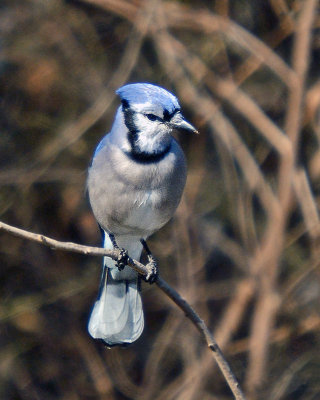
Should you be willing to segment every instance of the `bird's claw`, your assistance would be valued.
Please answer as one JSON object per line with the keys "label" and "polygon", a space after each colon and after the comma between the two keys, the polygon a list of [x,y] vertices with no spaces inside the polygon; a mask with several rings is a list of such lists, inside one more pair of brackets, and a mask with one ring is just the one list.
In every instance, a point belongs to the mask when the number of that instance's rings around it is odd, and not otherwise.
{"label": "bird's claw", "polygon": [[148,258],[148,262],[145,266],[148,271],[147,275],[143,276],[144,281],[150,283],[150,284],[155,283],[158,277],[158,268],[157,263],[155,259],[152,255],[149,255]]}
{"label": "bird's claw", "polygon": [[118,259],[116,260],[115,265],[118,269],[120,271],[122,271],[128,263],[129,261],[129,257],[128,252],[124,249],[119,247],[116,241],[114,234],[110,233],[108,233],[110,239],[112,243],[114,249],[119,251]]}
{"label": "bird's claw", "polygon": [[128,255],[127,251],[122,248],[118,248],[119,252],[119,254],[118,258],[116,262],[116,266],[120,272],[121,271],[122,271],[128,263],[129,259],[129,255]]}

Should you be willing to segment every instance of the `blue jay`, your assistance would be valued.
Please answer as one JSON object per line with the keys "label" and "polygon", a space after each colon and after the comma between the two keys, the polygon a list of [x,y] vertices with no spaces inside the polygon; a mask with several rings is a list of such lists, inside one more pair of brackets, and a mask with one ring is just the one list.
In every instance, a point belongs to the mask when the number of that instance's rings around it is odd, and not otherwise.
{"label": "blue jay", "polygon": [[[127,84],[116,91],[122,102],[117,111],[111,131],[101,141],[96,149],[88,175],[88,190],[91,207],[101,229],[104,248],[112,249],[116,246],[125,250],[131,258],[139,260],[143,249],[147,252],[149,261],[148,265],[150,272],[146,280],[152,283],[157,273],[156,264],[145,242],[150,235],[161,228],[171,218],[179,203],[186,182],[186,161],[182,150],[177,142],[171,135],[174,130],[183,130],[197,133],[196,129],[183,118],[177,98],[165,89],[148,83]],[[99,294],[92,311],[88,326],[89,333],[94,338],[103,340],[108,347],[129,344],[138,339],[144,329],[144,318],[139,288],[139,278],[137,273],[129,267],[123,267],[105,256]]]}

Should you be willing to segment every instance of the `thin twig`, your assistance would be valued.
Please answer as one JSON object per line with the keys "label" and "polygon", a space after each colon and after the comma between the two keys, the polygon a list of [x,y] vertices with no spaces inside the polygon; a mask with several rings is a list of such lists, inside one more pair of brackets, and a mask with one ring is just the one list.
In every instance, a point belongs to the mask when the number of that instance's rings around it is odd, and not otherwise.
{"label": "thin twig", "polygon": [[[204,338],[214,357],[236,400],[246,400],[241,390],[239,384],[230,367],[213,336],[204,322],[188,303],[167,283],[160,277],[158,277],[156,284],[185,314],[197,328]],[[107,256],[117,261],[121,253],[117,250],[108,250],[96,247],[82,245],[71,242],[61,242],[43,235],[34,233],[18,228],[12,226],[0,221],[0,229],[15,236],[39,243],[47,246],[55,250],[69,251],[92,256]],[[146,275],[148,272],[145,266],[136,260],[129,259],[128,266],[134,269],[141,274]]]}
{"label": "thin twig", "polygon": [[[34,233],[18,228],[12,226],[0,221],[0,230],[4,231],[18,237],[33,241],[42,244],[51,248],[51,249],[58,250],[74,252],[86,255],[95,256],[106,256],[111,258],[116,261],[120,258],[120,251],[116,249],[112,250],[108,250],[103,248],[81,245],[76,243],[70,242],[61,242],[43,235]],[[129,258],[128,262],[128,266],[134,269],[139,273],[143,275],[147,275],[148,271],[143,264],[133,259]]]}
{"label": "thin twig", "polygon": [[252,261],[253,273],[259,274],[261,281],[257,302],[253,313],[250,342],[249,362],[246,383],[247,388],[253,399],[258,398],[258,390],[263,380],[267,363],[269,342],[269,338],[276,320],[276,314],[280,304],[279,298],[275,290],[279,273],[279,264],[283,248],[283,240],[286,227],[292,206],[293,181],[296,169],[296,155],[299,149],[299,138],[301,133],[303,105],[305,97],[305,90],[306,76],[310,61],[309,55],[311,50],[311,33],[317,5],[316,0],[309,0],[304,2],[297,20],[293,50],[293,69],[298,79],[291,84],[287,103],[288,105],[285,126],[285,132],[292,145],[291,150],[282,152],[278,176],[278,196],[280,204],[280,213],[271,216],[262,244]]}
{"label": "thin twig", "polygon": [[205,339],[209,348],[210,348],[217,363],[236,399],[245,399],[244,395],[231,369],[213,336],[204,322],[189,304],[171,287],[161,278],[159,277],[156,283],[157,283],[158,287],[172,299],[178,307],[184,311],[186,316],[190,319]]}

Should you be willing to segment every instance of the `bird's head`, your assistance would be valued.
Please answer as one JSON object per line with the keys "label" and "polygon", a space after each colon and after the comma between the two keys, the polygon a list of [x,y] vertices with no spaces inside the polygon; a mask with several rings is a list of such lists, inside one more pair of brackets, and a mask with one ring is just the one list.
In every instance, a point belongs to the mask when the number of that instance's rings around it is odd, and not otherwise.
{"label": "bird's head", "polygon": [[179,103],[176,97],[166,90],[158,86],[146,83],[127,84],[116,91],[120,97],[122,105],[121,109],[123,120],[127,130],[127,139],[130,146],[130,150],[134,156],[145,158],[151,157],[155,158],[159,155],[163,154],[170,147],[172,139],[171,135],[174,130],[182,130],[197,133],[197,130],[188,122],[183,117]]}

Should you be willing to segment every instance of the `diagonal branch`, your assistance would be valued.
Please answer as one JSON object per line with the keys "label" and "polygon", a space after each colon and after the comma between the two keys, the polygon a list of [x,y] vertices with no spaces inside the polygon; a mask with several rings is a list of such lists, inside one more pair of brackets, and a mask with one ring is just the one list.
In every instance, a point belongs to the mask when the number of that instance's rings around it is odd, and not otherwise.
{"label": "diagonal branch", "polygon": [[[184,299],[164,280],[159,276],[156,282],[157,286],[180,308],[196,327],[204,338],[216,361],[220,369],[236,400],[246,400],[242,392],[238,382],[213,336],[204,322],[188,303],[185,299]],[[73,252],[93,256],[106,256],[111,258],[116,261],[120,258],[120,251],[116,249],[112,250],[97,247],[81,245],[73,242],[61,242],[43,235],[34,233],[18,228],[12,226],[0,221],[0,230],[21,238],[36,242],[49,247],[52,249]],[[148,271],[143,264],[130,258],[128,262],[128,266],[134,269],[139,273],[143,275],[147,275]]]}

